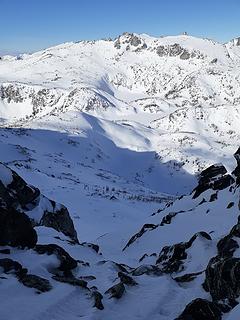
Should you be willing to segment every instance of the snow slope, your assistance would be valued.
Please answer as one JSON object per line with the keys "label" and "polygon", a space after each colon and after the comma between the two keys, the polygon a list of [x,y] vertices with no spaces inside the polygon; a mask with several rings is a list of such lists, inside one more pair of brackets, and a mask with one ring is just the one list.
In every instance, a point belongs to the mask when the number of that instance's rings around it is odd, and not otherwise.
{"label": "snow slope", "polygon": [[[208,39],[200,39],[185,35],[170,37],[154,38],[144,34],[140,35],[126,33],[113,40],[83,41],[76,43],[67,43],[32,54],[15,57],[3,56],[0,62],[0,161],[15,170],[29,183],[39,188],[44,195],[64,205],[68,208],[81,242],[92,242],[99,245],[103,257],[94,257],[87,249],[77,253],[78,249],[64,244],[64,248],[76,258],[81,260],[81,255],[93,266],[88,273],[97,276],[96,284],[104,293],[114,282],[116,275],[111,263],[98,268],[98,261],[103,260],[125,263],[134,269],[144,263],[155,264],[153,253],[159,253],[162,247],[189,240],[196,232],[203,231],[214,234],[211,246],[200,238],[194,242],[193,259],[186,262],[187,273],[203,271],[211,257],[216,254],[216,243],[237,222],[235,209],[224,209],[230,201],[237,202],[237,196],[225,190],[219,192],[221,201],[208,203],[210,192],[207,196],[207,203],[199,207],[198,200],[192,200],[190,195],[156,215],[150,216],[181,194],[188,194],[197,185],[197,176],[201,170],[214,163],[222,162],[230,173],[236,165],[233,154],[239,146],[240,64],[240,48],[238,38],[224,45]],[[104,299],[105,310],[93,313],[92,306],[74,289],[61,293],[62,287],[54,288],[50,299],[33,295],[25,291],[21,301],[16,294],[14,302],[19,305],[24,319],[35,319],[45,317],[50,319],[77,318],[114,320],[120,319],[173,319],[180,314],[188,303],[195,298],[210,298],[209,294],[200,289],[203,274],[189,285],[189,290],[176,284],[170,276],[159,277],[143,274],[137,281],[141,285],[132,289],[127,289],[127,295],[117,302]],[[191,213],[176,216],[173,223],[146,233],[135,243],[122,251],[130,238],[146,223],[158,225],[165,214],[183,210]],[[39,226],[39,241],[51,242],[57,240],[48,231]],[[29,253],[16,252],[13,258],[27,260]],[[12,300],[4,308],[4,317],[11,320],[10,307]],[[12,294],[9,290],[0,290],[3,299]],[[21,286],[14,284],[12,291],[24,292]],[[139,307],[140,295],[149,307]],[[28,312],[26,301],[34,306],[32,313]],[[139,258],[148,253],[143,262],[139,264]],[[214,211],[211,215],[205,215],[205,209]],[[30,265],[33,270],[38,270],[38,266]],[[1,179],[9,180],[4,173]],[[198,251],[201,258],[195,257]]]}

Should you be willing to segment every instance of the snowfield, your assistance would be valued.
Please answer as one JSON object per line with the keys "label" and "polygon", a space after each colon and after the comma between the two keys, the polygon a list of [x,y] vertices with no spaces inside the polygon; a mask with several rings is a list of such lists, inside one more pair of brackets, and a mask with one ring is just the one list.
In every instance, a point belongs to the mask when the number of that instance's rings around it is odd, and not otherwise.
{"label": "snowfield", "polygon": [[[2,320],[35,320],[45,318],[51,320],[69,319],[110,320],[127,319],[131,320],[218,319],[238,320],[240,314],[238,278],[222,281],[221,272],[232,275],[238,267],[240,234],[230,232],[233,226],[238,229],[239,200],[238,155],[233,156],[240,146],[240,42],[237,38],[224,45],[208,39],[199,39],[186,35],[157,38],[144,35],[125,33],[116,39],[67,43],[32,54],[24,54],[17,57],[3,56],[0,61],[0,211],[15,210],[31,221],[37,236],[37,243],[28,247],[0,239],[0,303]],[[9,258],[18,262],[32,274],[45,279],[46,293],[29,287],[21,271],[14,266],[6,270],[1,261]],[[55,243],[66,251],[76,263],[72,269],[63,270],[59,262],[65,254],[56,249],[51,252],[43,246]],[[57,219],[66,206],[77,234],[79,243],[73,234],[69,235]],[[120,297],[106,290],[117,284]],[[228,241],[224,250],[219,243],[221,239]],[[104,310],[96,304],[100,295]],[[219,164],[208,171],[201,171],[213,164]],[[49,212],[54,216],[44,220],[44,215]],[[31,194],[25,199],[20,198],[25,192]],[[201,299],[188,308],[188,304],[196,299]],[[26,182],[27,186],[21,187],[23,183],[17,174]],[[217,262],[210,264],[214,256]],[[76,280],[87,281],[86,285]],[[64,226],[71,224],[68,219]]]}

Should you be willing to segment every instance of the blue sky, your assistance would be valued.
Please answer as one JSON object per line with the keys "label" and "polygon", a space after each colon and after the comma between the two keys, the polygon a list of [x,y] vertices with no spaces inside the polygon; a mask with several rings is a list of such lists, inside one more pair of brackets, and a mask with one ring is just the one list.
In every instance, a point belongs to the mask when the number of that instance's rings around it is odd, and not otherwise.
{"label": "blue sky", "polygon": [[240,0],[133,0],[62,0],[0,0],[0,52],[5,50],[13,52],[33,51],[67,41],[75,41],[85,39],[96,39],[108,37],[114,37],[125,31],[141,33],[147,33],[154,36],[179,34],[185,31],[192,35],[212,38],[224,42],[240,35]]}

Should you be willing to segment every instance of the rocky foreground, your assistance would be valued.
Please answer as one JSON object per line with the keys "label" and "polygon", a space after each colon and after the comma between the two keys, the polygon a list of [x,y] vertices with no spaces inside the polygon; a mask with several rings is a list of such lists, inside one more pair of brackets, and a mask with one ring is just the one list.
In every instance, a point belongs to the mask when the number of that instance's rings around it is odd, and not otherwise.
{"label": "rocky foreground", "polygon": [[[106,260],[101,253],[101,248],[93,244],[79,242],[72,220],[67,209],[63,206],[43,196],[38,189],[28,184],[15,172],[4,165],[0,164],[0,283],[1,297],[7,298],[8,302],[2,300],[3,319],[17,319],[7,308],[14,302],[27,319],[37,319],[45,315],[53,319],[60,319],[65,314],[63,310],[68,309],[70,319],[76,319],[78,314],[92,315],[93,319],[111,319],[124,307],[129,313],[129,319],[135,319],[139,301],[150,296],[155,307],[154,319],[204,320],[237,319],[240,290],[240,220],[239,215],[240,149],[234,155],[238,165],[230,175],[222,164],[212,165],[200,174],[198,184],[191,194],[183,196],[154,212],[147,223],[126,243],[123,253],[137,256],[140,262],[134,266]],[[162,306],[156,298],[157,291],[161,295],[163,283],[173,288],[168,298],[162,299]],[[32,304],[37,304],[36,313],[28,311]]]}

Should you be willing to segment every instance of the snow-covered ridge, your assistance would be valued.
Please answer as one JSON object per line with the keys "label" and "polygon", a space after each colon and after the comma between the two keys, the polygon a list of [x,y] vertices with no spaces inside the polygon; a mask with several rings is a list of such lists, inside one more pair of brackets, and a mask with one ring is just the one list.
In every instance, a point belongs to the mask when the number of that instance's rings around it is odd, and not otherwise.
{"label": "snow-covered ridge", "polygon": [[[175,160],[182,164],[185,171],[194,173],[215,161],[222,161],[231,169],[231,155],[237,147],[240,132],[237,125],[232,126],[232,122],[237,123],[240,100],[240,76],[239,72],[240,58],[239,38],[224,45],[209,39],[201,39],[186,35],[156,38],[146,35],[125,33],[114,40],[83,41],[62,44],[33,54],[23,55],[15,59],[0,59],[0,118],[3,126],[31,126],[33,120],[59,116],[64,113],[75,111],[84,111],[99,118],[131,125],[133,128],[140,125],[144,128],[143,135],[151,128],[155,131],[154,150],[164,162]],[[206,150],[204,156],[197,152],[199,148]],[[227,145],[230,137],[232,146]]]}

